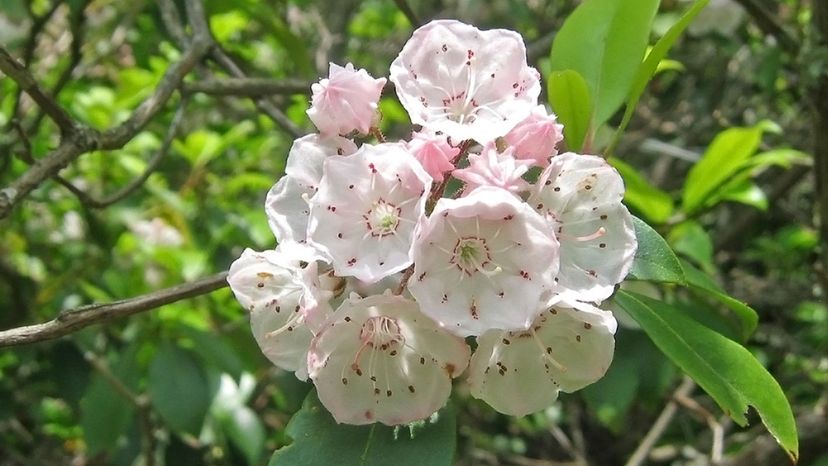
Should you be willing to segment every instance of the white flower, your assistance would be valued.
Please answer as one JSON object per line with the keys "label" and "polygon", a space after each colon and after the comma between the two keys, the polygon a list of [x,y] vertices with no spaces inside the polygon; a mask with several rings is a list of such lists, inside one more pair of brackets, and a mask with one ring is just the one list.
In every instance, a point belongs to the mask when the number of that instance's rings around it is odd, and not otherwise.
{"label": "white flower", "polygon": [[[331,296],[319,288],[315,262],[310,262],[306,269],[300,269],[298,259],[290,252],[286,253],[279,249],[261,252],[246,249],[240,257],[231,265],[227,279],[234,294],[242,306],[250,312],[251,326],[255,338],[262,351],[276,366],[289,371],[295,371],[298,378],[304,381],[307,377],[307,353],[313,333],[331,311],[326,299]],[[309,324],[315,323],[317,327],[313,329]]]}
{"label": "white flower", "polygon": [[377,106],[381,92],[386,82],[385,78],[373,78],[363,69],[355,70],[352,64],[348,63],[345,68],[330,62],[329,77],[311,86],[313,94],[311,108],[306,112],[320,132],[327,135],[347,134],[355,130],[363,134],[367,134],[376,116]]}
{"label": "white flower", "polygon": [[539,178],[534,192],[528,202],[547,218],[561,245],[559,284],[562,292],[582,301],[598,302],[610,296],[616,284],[622,281],[629,271],[637,246],[631,214],[621,202],[624,194],[623,181],[618,172],[601,157],[566,153],[555,157]]}
{"label": "white flower", "polygon": [[338,136],[324,137],[317,134],[310,134],[294,141],[288,155],[285,171],[286,175],[277,182],[268,193],[265,203],[265,209],[271,229],[280,243],[296,242],[305,244],[309,211],[308,201],[315,193],[321,180],[324,161],[327,157],[353,154],[357,149],[356,145],[350,140]]}
{"label": "white flower", "polygon": [[514,194],[518,194],[529,189],[531,185],[521,178],[529,169],[532,164],[532,161],[518,160],[513,156],[513,148],[507,148],[503,153],[499,153],[493,143],[484,147],[481,154],[468,154],[469,166],[466,168],[454,170],[451,175],[466,182],[466,193],[480,186],[492,186],[504,189]]}
{"label": "white flower", "polygon": [[411,264],[410,251],[416,226],[424,214],[425,203],[433,180],[402,144],[390,144],[364,145],[355,154],[345,157],[328,158],[324,165],[324,174],[317,193],[310,201],[310,216],[308,228],[308,242],[332,259],[334,269],[339,276],[352,276],[370,283],[402,270]]}
{"label": "white flower", "polygon": [[314,338],[308,357],[311,378],[316,386],[320,400],[338,423],[365,424],[380,422],[387,425],[399,425],[427,418],[445,404],[451,391],[451,379],[462,373],[468,364],[469,349],[463,340],[447,332],[419,312],[417,303],[402,297],[385,294],[361,299],[355,295],[339,307],[319,334]]}
{"label": "white flower", "polygon": [[478,346],[471,360],[468,380],[472,396],[483,400],[501,413],[520,416],[539,411],[551,405],[557,398],[559,391],[574,392],[602,378],[613,359],[614,345],[614,335],[617,325],[612,314],[582,303],[559,303],[540,315],[529,330],[507,332],[489,331],[477,339]]}
{"label": "white flower", "polygon": [[527,65],[525,45],[520,35],[512,31],[500,29],[482,31],[472,26],[453,20],[439,20],[430,22],[416,30],[390,67],[390,79],[395,85],[398,96],[413,122],[433,131],[442,131],[456,143],[470,138],[484,144],[504,135],[527,116],[536,103],[540,92],[539,73]]}
{"label": "white flower", "polygon": [[413,255],[416,268],[409,283],[409,291],[417,300],[425,314],[444,325],[449,330],[462,336],[479,335],[490,329],[527,329],[548,301],[558,269],[558,243],[547,222],[529,206],[501,188],[480,187],[461,199],[440,199],[431,215],[423,225],[414,246]]}

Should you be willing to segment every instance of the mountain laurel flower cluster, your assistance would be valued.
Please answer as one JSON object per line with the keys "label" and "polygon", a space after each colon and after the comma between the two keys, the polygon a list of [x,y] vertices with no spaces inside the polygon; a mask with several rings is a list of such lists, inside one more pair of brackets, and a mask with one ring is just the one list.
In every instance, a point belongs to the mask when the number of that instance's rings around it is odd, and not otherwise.
{"label": "mountain laurel flower cluster", "polygon": [[622,203],[625,188],[619,174],[600,156],[558,152],[563,130],[556,117],[537,101],[541,86],[538,72],[527,64],[525,45],[518,34],[503,29],[483,31],[457,21],[439,19],[417,29],[390,67],[390,80],[416,129],[406,141],[386,142],[379,130],[378,101],[387,79],[371,77],[365,70],[331,64],[329,76],[314,85],[309,116],[320,132],[295,140],[288,154],[285,174],[266,195],[265,211],[278,246],[262,253],[247,249],[230,267],[228,281],[238,301],[249,311],[253,335],[265,355],[277,366],[315,384],[320,400],[339,423],[400,425],[429,417],[446,403],[456,378],[467,384],[470,393],[503,413],[520,416],[546,409],[562,391],[573,392],[602,378],[613,358],[616,321],[611,313],[599,308],[629,272],[637,246],[631,215]]}

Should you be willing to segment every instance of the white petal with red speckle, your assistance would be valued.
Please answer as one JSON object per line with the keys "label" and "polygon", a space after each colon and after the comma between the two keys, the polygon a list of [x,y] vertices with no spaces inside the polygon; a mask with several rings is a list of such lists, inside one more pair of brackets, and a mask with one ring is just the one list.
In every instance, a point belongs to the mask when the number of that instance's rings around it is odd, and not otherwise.
{"label": "white petal with red speckle", "polygon": [[308,355],[309,374],[316,386],[320,400],[338,422],[358,425],[379,422],[388,425],[400,425],[427,418],[445,404],[451,391],[451,379],[462,373],[468,363],[470,349],[463,340],[445,331],[419,311],[416,303],[403,297],[386,294],[361,299],[355,295],[343,303],[330,318],[325,327],[314,339]]}
{"label": "white petal with red speckle", "polygon": [[390,69],[390,80],[395,83],[397,94],[413,122],[433,131],[443,131],[455,144],[470,138],[484,144],[506,134],[528,115],[537,102],[540,91],[539,73],[527,65],[526,50],[521,36],[513,31],[498,29],[484,31],[458,21],[438,19],[418,28],[392,63]]}
{"label": "white petal with red speckle", "polygon": [[336,275],[353,276],[363,281],[371,283],[402,270],[412,263],[410,252],[416,226],[423,216],[427,197],[433,180],[402,144],[390,144],[364,145],[355,154],[345,157],[328,158],[325,162],[324,173],[318,191],[311,201],[308,235],[309,243],[331,258]]}
{"label": "white petal with red speckle", "polygon": [[615,285],[622,281],[629,271],[637,248],[637,243],[630,213],[621,202],[624,194],[623,181],[618,172],[601,157],[567,153],[556,156],[549,167],[542,173],[528,202],[548,219],[561,244],[561,270],[559,276],[560,291],[582,301],[598,302],[612,295]]}
{"label": "white petal with red speckle", "polygon": [[558,268],[558,243],[547,222],[529,206],[503,189],[491,187],[480,187],[461,199],[440,199],[419,233],[413,251],[415,270],[409,282],[409,290],[419,303],[423,312],[460,336],[479,335],[491,329],[526,329],[544,308],[551,294]]}
{"label": "white petal with red speckle", "polygon": [[[468,380],[472,396],[483,400],[501,413],[520,416],[539,411],[551,405],[557,398],[559,391],[574,392],[600,379],[606,372],[613,358],[616,322],[611,313],[580,303],[560,303],[540,315],[529,330],[514,332],[490,331],[478,338],[478,346],[471,360]],[[574,305],[578,308],[567,307]]]}

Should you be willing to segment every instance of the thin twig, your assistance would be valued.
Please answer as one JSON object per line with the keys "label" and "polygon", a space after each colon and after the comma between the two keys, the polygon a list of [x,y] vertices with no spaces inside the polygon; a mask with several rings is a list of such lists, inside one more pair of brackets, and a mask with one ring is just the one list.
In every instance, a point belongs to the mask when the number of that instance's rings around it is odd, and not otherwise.
{"label": "thin twig", "polygon": [[62,135],[66,135],[74,131],[76,124],[72,117],[51,98],[43,90],[25,67],[12,57],[8,50],[0,45],[0,70],[15,82],[23,91],[27,93],[48,116],[53,120],[60,130]]}
{"label": "thin twig", "polygon": [[682,396],[688,396],[696,386],[693,380],[685,376],[669,401],[629,459],[624,466],[640,466],[645,462],[650,452],[669,426],[673,419],[678,409],[678,405],[674,398]]}
{"label": "thin twig", "polygon": [[692,398],[686,395],[681,395],[677,394],[673,399],[682,406],[699,415],[707,423],[711,430],[712,434],[711,459],[711,464],[718,464],[722,460],[724,437],[724,429],[713,414]]}
{"label": "thin twig", "polygon": [[797,54],[800,47],[796,38],[792,36],[770,12],[756,0],[736,0],[748,13],[754,20],[757,25],[764,33],[773,36],[785,50],[793,54]]}
{"label": "thin twig", "polygon": [[21,67],[9,56],[6,60],[0,52],[0,67],[5,73],[7,68],[13,72],[12,79],[29,92],[42,108],[52,117],[65,133],[59,146],[37,162],[27,171],[6,188],[0,190],[0,219],[6,217],[19,202],[46,180],[54,176],[64,167],[82,155],[94,149],[107,150],[120,149],[144,128],[162,109],[186,76],[209,51],[214,44],[210,35],[202,5],[196,0],[187,0],[186,4],[189,18],[194,34],[191,42],[179,61],[169,67],[152,94],[139,105],[125,122],[104,132],[100,132],[74,122],[56,102],[42,92],[26,69]]}
{"label": "thin twig", "polygon": [[106,304],[94,304],[63,311],[53,320],[43,323],[0,331],[0,347],[6,347],[27,344],[49,340],[64,336],[94,324],[102,323],[150,310],[185,299],[207,294],[227,286],[226,277],[226,271],[194,282],[178,285],[139,296]]}
{"label": "thin twig", "polygon": [[309,82],[293,79],[239,78],[224,78],[222,79],[212,79],[190,83],[185,86],[185,91],[191,93],[203,93],[208,95],[258,97],[273,95],[286,95],[307,93],[310,87]]}
{"label": "thin twig", "polygon": [[156,169],[169,150],[176,136],[181,124],[189,98],[184,95],[174,116],[160,148],[149,162],[142,174],[117,191],[103,198],[96,198],[77,187],[69,181],[59,175],[54,178],[77,197],[83,203],[93,208],[104,208],[116,203],[125,198],[142,186],[149,177]]}
{"label": "thin twig", "polygon": [[157,446],[155,435],[155,427],[152,421],[152,409],[148,398],[144,395],[139,395],[135,394],[125,385],[121,379],[112,372],[104,360],[90,351],[84,352],[84,357],[90,364],[113,388],[119,395],[135,407],[139,415],[141,434],[142,432],[142,454],[144,458],[143,466],[153,466],[156,464],[155,457],[155,453]]}
{"label": "thin twig", "polygon": [[409,4],[407,0],[394,0],[395,3],[400,10],[406,17],[410,23],[415,29],[422,25],[420,20]]}

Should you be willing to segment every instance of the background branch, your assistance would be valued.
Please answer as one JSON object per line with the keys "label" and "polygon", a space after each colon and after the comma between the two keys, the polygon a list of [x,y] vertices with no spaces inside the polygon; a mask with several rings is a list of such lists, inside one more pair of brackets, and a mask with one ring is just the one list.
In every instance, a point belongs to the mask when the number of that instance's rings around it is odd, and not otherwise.
{"label": "background branch", "polygon": [[43,323],[0,331],[0,347],[4,347],[20,345],[55,339],[80,330],[91,325],[106,322],[156,308],[185,299],[207,294],[227,286],[226,278],[227,273],[224,272],[192,282],[171,287],[128,299],[105,304],[92,304],[69,310],[63,311],[53,320]]}

